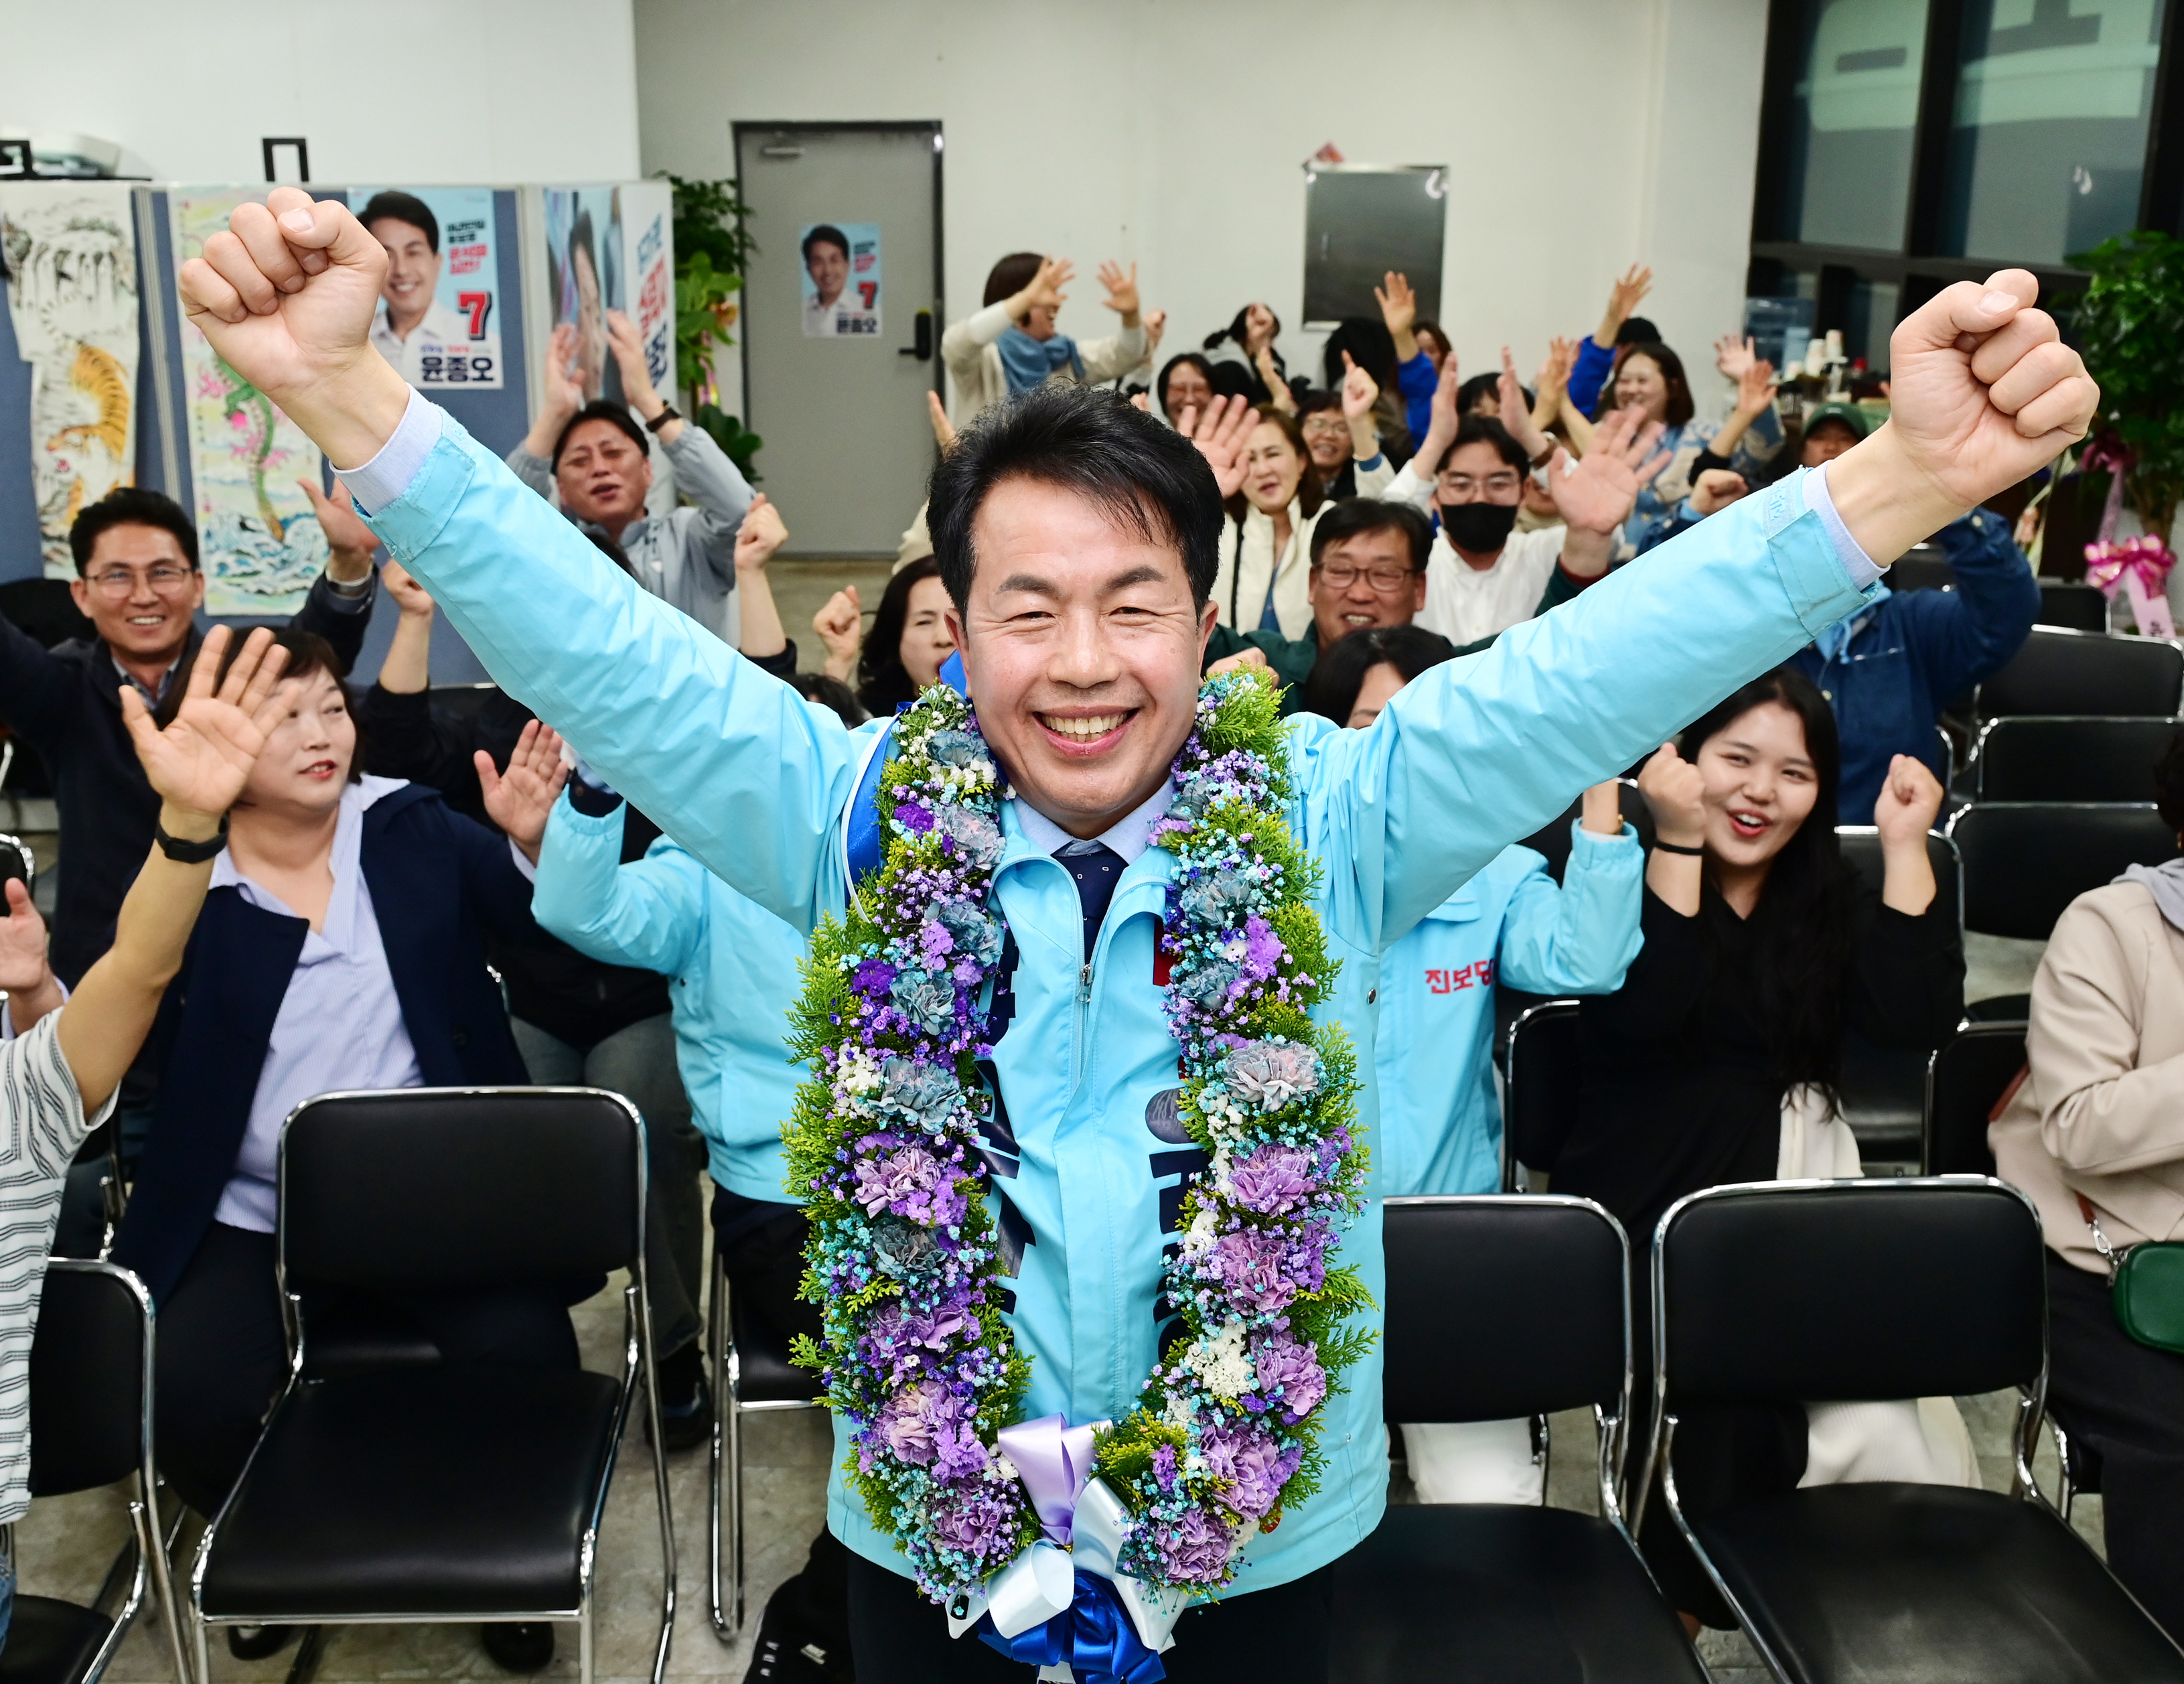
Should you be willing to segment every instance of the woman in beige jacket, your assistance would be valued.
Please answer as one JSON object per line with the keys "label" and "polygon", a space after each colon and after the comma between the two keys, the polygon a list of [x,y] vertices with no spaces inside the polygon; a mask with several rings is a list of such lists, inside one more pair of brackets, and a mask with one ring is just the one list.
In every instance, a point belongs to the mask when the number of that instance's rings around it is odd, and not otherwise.
{"label": "woman in beige jacket", "polygon": [[[1989,1130],[2000,1174],[2036,1201],[2049,1249],[2051,1405],[2074,1443],[2100,1458],[2108,1562],[2119,1577],[2175,1638],[2184,1638],[2184,1357],[2136,1343],[2115,1321],[2107,1269],[2086,1208],[2114,1252],[2144,1241],[2184,1241],[2184,859],[2155,868],[2132,867],[2126,878],[2080,896],[2059,918],[2034,982],[2028,1040],[2029,1070]],[[2156,769],[2162,814],[2170,828],[2184,834],[2184,733]]]}

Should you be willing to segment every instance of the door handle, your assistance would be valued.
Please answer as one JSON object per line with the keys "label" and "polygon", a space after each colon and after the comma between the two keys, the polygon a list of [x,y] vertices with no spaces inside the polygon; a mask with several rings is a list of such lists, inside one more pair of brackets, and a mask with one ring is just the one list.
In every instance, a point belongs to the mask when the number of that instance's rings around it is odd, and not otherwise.
{"label": "door handle", "polygon": [[933,354],[933,314],[929,309],[920,309],[914,315],[914,344],[899,348],[899,355],[915,356],[919,361],[930,361]]}

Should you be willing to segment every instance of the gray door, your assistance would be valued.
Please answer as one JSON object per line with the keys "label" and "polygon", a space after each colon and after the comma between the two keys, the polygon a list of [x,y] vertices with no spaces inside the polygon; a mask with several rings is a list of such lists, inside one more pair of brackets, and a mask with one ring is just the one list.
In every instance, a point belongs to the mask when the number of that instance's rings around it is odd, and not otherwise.
{"label": "gray door", "polygon": [[936,388],[938,332],[943,318],[939,267],[940,126],[937,124],[736,124],[739,181],[758,251],[749,264],[741,316],[747,424],[765,440],[756,463],[792,533],[788,555],[843,556],[892,555],[919,507],[935,452],[924,393]]}

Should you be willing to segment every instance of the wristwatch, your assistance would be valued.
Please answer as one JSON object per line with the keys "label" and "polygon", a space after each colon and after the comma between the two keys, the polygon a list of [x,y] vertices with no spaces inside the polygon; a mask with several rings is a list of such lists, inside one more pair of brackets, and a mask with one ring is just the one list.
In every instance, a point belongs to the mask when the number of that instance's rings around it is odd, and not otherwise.
{"label": "wristwatch", "polygon": [[666,423],[673,420],[682,419],[678,411],[671,404],[665,404],[659,414],[645,423],[646,430],[656,435]]}
{"label": "wristwatch", "polygon": [[170,860],[186,864],[203,863],[215,859],[226,846],[229,828],[228,817],[223,814],[217,834],[210,839],[194,840],[177,838],[169,834],[155,817],[155,840],[162,853]]}

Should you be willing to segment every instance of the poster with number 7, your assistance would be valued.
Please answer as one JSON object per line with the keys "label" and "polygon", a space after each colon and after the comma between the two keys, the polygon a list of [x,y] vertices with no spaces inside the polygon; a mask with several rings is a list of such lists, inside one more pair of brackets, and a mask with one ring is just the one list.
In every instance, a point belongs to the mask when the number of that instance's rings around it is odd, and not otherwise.
{"label": "poster with number 7", "polygon": [[499,293],[493,190],[487,188],[414,187],[347,189],[348,204],[388,254],[388,268],[372,333],[373,344],[413,387],[429,393],[452,388],[497,389],[504,385]]}

